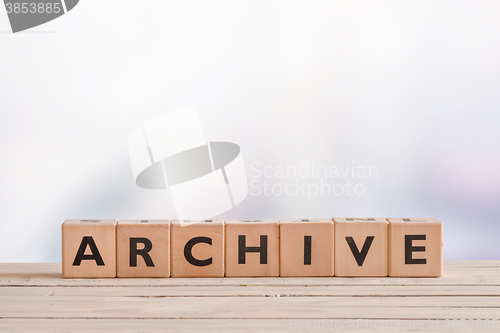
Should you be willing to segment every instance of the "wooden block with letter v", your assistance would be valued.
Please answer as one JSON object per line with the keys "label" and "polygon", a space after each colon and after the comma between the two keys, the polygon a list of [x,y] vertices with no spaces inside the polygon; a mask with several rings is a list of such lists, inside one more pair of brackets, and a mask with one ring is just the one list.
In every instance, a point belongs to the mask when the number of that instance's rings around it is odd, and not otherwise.
{"label": "wooden block with letter v", "polygon": [[279,225],[277,220],[228,220],[225,225],[226,249],[226,276],[231,277],[244,277],[279,276]]}
{"label": "wooden block with letter v", "polygon": [[443,273],[443,224],[436,218],[388,218],[389,226],[389,276],[398,277],[440,277]]}
{"label": "wooden block with letter v", "polygon": [[173,220],[171,230],[171,277],[224,277],[224,220]]}
{"label": "wooden block with letter v", "polygon": [[169,277],[170,271],[170,220],[120,220],[117,225],[117,277],[121,278],[130,277]]}
{"label": "wooden block with letter v", "polygon": [[295,276],[334,276],[334,223],[329,219],[305,219],[303,220],[280,220],[280,276],[292,277]]}
{"label": "wooden block with letter v", "polygon": [[352,277],[357,276],[361,277],[374,276],[388,276],[388,222],[383,218],[334,218],[335,226],[335,276],[339,276]]}
{"label": "wooden block with letter v", "polygon": [[65,278],[107,278],[116,277],[116,237],[115,228],[117,221],[113,219],[109,219],[99,220],[93,219],[91,220],[66,220],[62,225],[62,276]]}

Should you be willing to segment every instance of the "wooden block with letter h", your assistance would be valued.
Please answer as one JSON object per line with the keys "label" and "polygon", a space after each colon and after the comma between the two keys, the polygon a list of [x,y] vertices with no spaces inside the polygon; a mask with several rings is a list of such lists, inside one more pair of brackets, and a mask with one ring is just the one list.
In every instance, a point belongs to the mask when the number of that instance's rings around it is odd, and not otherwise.
{"label": "wooden block with letter h", "polygon": [[171,277],[224,277],[224,220],[173,220],[171,228]]}
{"label": "wooden block with letter h", "polygon": [[334,276],[334,257],[333,253],[334,243],[334,223],[329,219],[307,219],[303,220],[280,220],[280,276],[292,277],[295,276]]}
{"label": "wooden block with letter h", "polygon": [[170,220],[120,220],[117,225],[116,229],[117,245],[117,277],[169,277],[170,273]]}
{"label": "wooden block with letter h", "polygon": [[334,218],[335,226],[335,276],[343,276],[347,277],[362,276],[388,276],[388,224],[386,220],[382,218]]}
{"label": "wooden block with letter h", "polygon": [[225,225],[226,253],[226,276],[231,277],[242,277],[279,276],[279,225],[277,220],[228,220]]}
{"label": "wooden block with letter h", "polygon": [[389,226],[389,276],[394,277],[440,277],[443,273],[443,225],[437,218],[388,218]]}
{"label": "wooden block with letter h", "polygon": [[116,239],[115,228],[117,221],[110,219],[102,220],[66,220],[62,226],[62,274],[64,278],[108,278],[116,277]]}

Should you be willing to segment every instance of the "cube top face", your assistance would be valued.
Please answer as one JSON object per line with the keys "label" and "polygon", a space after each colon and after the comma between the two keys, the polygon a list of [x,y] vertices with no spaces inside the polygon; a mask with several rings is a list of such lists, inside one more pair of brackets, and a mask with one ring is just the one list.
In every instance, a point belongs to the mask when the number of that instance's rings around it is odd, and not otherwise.
{"label": "cube top face", "polygon": [[225,265],[226,276],[231,277],[242,277],[279,276],[279,225],[277,220],[252,220],[249,222],[233,220],[225,223],[225,244],[226,258]]}
{"label": "cube top face", "polygon": [[335,222],[335,276],[388,276],[388,222],[383,219],[376,221],[351,221]]}
{"label": "cube top face", "polygon": [[379,217],[366,217],[352,218],[336,217],[332,219],[335,222],[344,222],[363,223],[373,223],[373,222],[377,223],[383,222],[387,222],[385,218]]}
{"label": "cube top face", "polygon": [[99,225],[109,225],[109,224],[113,225],[117,223],[117,219],[81,219],[83,220],[77,219],[68,219],[62,224],[65,225],[90,225],[94,224]]}
{"label": "cube top face", "polygon": [[286,219],[282,220],[279,220],[280,225],[281,224],[286,223],[313,223],[317,222],[322,223],[333,223],[331,219]]}
{"label": "cube top face", "polygon": [[225,229],[223,220],[213,220],[210,222],[188,222],[187,224],[180,221],[173,221],[171,228],[171,277],[224,277],[225,246],[224,241],[224,235]]}
{"label": "cube top face", "polygon": [[244,219],[240,220],[227,220],[226,219],[225,224],[244,224],[263,223],[278,223],[278,220],[268,219],[264,220],[260,220],[256,219],[255,220],[249,219]]}
{"label": "cube top face", "polygon": [[122,220],[118,222],[116,229],[116,240],[117,276],[121,278],[130,277],[169,277],[170,273],[170,225],[169,220]]}
{"label": "cube top face", "polygon": [[172,225],[190,226],[203,225],[203,224],[210,225],[222,225],[224,224],[224,220],[220,219],[206,220],[184,220],[174,219],[176,220],[172,220]]}
{"label": "cube top face", "polygon": [[413,218],[411,219],[388,219],[389,223],[389,276],[404,277],[438,277],[443,275],[443,225],[438,219],[432,218]]}
{"label": "cube top face", "polygon": [[116,277],[116,237],[115,228],[118,220],[106,219],[108,220],[66,220],[62,225],[62,274],[64,278],[93,278]]}
{"label": "cube top face", "polygon": [[119,219],[118,224],[122,225],[126,224],[131,225],[159,225],[170,224],[170,220],[156,219],[152,219],[150,220],[120,220]]}
{"label": "cube top face", "polygon": [[421,223],[430,224],[436,224],[441,225],[441,223],[439,219],[435,218],[387,218],[387,221],[391,223],[405,223],[405,224],[410,223],[423,224]]}
{"label": "cube top face", "polygon": [[316,219],[309,222],[298,220],[280,220],[280,276],[288,277],[297,276],[334,276],[334,223],[329,219]]}

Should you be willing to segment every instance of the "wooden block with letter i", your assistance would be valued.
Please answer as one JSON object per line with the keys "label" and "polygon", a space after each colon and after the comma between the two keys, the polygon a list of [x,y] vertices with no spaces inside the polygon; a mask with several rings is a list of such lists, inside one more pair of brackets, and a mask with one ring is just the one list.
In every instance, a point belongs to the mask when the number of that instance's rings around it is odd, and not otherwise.
{"label": "wooden block with letter i", "polygon": [[443,273],[443,225],[437,218],[390,218],[386,220],[389,222],[389,276],[398,277],[440,277]]}
{"label": "wooden block with letter i", "polygon": [[97,278],[116,277],[116,237],[115,228],[117,221],[110,219],[102,220],[66,220],[62,226],[62,276],[65,278]]}
{"label": "wooden block with letter i", "polygon": [[355,277],[384,276],[388,276],[388,224],[386,220],[382,218],[334,218],[335,226],[335,276]]}
{"label": "wooden block with letter i", "polygon": [[169,277],[170,273],[170,220],[120,220],[117,225],[117,277],[121,278],[132,277]]}
{"label": "wooden block with letter i", "polygon": [[224,220],[173,220],[171,228],[171,273],[172,277],[224,277]]}
{"label": "wooden block with letter i", "polygon": [[333,254],[334,236],[334,223],[329,219],[307,219],[303,220],[280,220],[280,276],[292,277],[295,276],[334,276],[334,258]]}
{"label": "wooden block with letter i", "polygon": [[242,277],[279,276],[279,225],[277,220],[228,220],[225,225],[226,249],[226,276],[231,277]]}

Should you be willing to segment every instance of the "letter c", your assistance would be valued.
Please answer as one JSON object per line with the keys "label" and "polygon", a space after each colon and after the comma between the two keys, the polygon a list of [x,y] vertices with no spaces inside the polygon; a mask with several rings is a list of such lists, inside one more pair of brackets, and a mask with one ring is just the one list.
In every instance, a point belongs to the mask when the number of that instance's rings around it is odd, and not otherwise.
{"label": "letter c", "polygon": [[195,258],[192,254],[192,249],[196,244],[201,243],[205,243],[211,245],[212,245],[212,239],[208,237],[204,237],[200,236],[201,237],[195,237],[189,240],[186,244],[184,248],[184,256],[187,261],[191,264],[195,266],[201,267],[206,266],[212,264],[212,257],[209,258],[204,260],[199,260]]}

